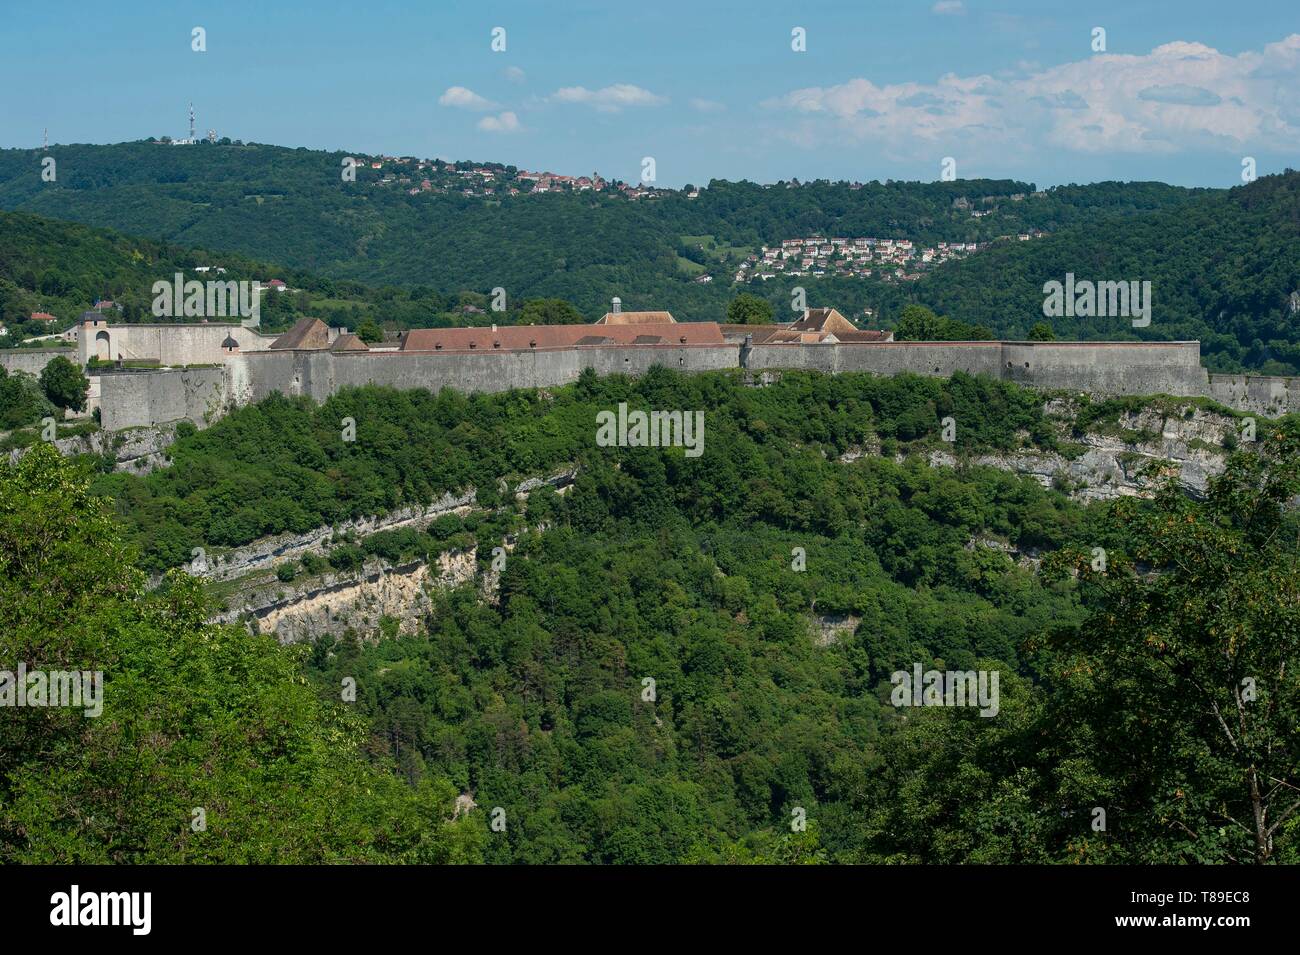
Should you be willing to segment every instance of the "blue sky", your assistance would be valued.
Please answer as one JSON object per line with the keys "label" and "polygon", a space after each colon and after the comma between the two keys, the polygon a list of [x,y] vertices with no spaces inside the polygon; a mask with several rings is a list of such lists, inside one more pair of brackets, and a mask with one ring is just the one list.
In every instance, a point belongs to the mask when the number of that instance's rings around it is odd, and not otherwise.
{"label": "blue sky", "polygon": [[[36,146],[46,126],[52,142],[112,142],[186,132],[186,107],[193,99],[201,128],[244,140],[350,151],[497,161],[573,174],[593,171],[635,181],[644,156],[655,157],[659,184],[673,186],[719,178],[937,179],[944,157],[954,158],[958,177],[1014,177],[1046,185],[1114,179],[1155,179],[1185,185],[1227,186],[1240,182],[1241,157],[1254,156],[1260,175],[1300,163],[1300,4],[1293,0],[1071,3],[970,0],[710,3],[652,2],[439,4],[435,3],[166,2],[29,4],[6,0],[0,43],[0,146]],[[207,52],[191,51],[191,30],[206,29]],[[505,28],[505,52],[491,50],[493,27]],[[793,28],[806,30],[806,52],[791,49]],[[1093,27],[1105,28],[1106,52],[1093,51]]]}

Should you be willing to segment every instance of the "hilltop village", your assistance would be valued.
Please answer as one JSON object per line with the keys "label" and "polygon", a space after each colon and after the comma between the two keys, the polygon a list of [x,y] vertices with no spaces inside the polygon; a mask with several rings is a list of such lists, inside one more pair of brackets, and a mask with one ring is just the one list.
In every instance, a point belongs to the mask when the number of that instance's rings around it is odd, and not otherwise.
{"label": "hilltop village", "polygon": [[[987,247],[990,242],[939,242],[931,247],[924,247],[907,239],[864,237],[849,238],[841,237],[826,238],[815,236],[783,240],[779,247],[762,246],[757,254],[751,254],[740,264],[734,277],[736,284],[773,279],[780,275],[821,277],[868,278],[877,273],[883,280],[916,281],[922,271]],[[1014,236],[1020,242],[1046,235],[1041,230]]]}

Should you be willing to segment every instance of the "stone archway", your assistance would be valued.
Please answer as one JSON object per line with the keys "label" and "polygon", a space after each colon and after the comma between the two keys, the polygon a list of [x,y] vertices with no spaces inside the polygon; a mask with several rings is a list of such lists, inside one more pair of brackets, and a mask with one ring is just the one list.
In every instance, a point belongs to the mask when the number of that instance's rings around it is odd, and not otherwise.
{"label": "stone archway", "polygon": [[111,356],[110,337],[108,331],[99,331],[96,336],[95,341],[95,355],[99,360],[106,361],[111,360]]}

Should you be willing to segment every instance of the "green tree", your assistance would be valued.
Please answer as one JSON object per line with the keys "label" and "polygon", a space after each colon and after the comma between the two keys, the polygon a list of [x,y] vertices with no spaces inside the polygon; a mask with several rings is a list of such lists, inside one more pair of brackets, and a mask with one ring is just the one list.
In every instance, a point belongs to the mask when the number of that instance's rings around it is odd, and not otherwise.
{"label": "green tree", "polygon": [[45,366],[39,377],[41,389],[53,404],[62,409],[69,409],[80,412],[84,410],[86,405],[86,394],[89,384],[87,378],[77,366],[63,356],[56,356]]}
{"label": "green tree", "polygon": [[519,324],[583,324],[586,320],[582,313],[567,301],[558,298],[528,299],[522,307],[519,320]]}
{"label": "green tree", "polygon": [[909,304],[903,308],[895,332],[895,340],[924,341],[944,340],[944,321],[929,308],[918,304]]}
{"label": "green tree", "polygon": [[7,430],[26,426],[37,422],[46,415],[55,415],[55,408],[42,391],[36,378],[24,372],[10,373],[0,365],[0,429]]}
{"label": "green tree", "polygon": [[[1246,862],[1297,861],[1294,834],[1300,830],[1300,747],[1295,728],[1300,719],[1300,554],[1292,501],[1300,488],[1300,434],[1293,423],[1252,450],[1234,454],[1225,473],[1213,481],[1206,501],[1190,500],[1173,481],[1163,486],[1150,508],[1126,498],[1115,506],[1114,523],[1134,542],[1130,560],[1113,554],[1103,572],[1092,555],[1081,555],[1075,563],[1094,613],[1076,630],[1061,636],[1063,649],[1072,656],[1073,688],[1057,697],[1053,722],[1073,729],[1076,738],[1125,742],[1081,748],[1075,759],[1088,759],[1111,784],[1106,803],[1140,858],[1149,861]],[[1069,563],[1062,557],[1052,565],[1058,571]]]}
{"label": "green tree", "polygon": [[1040,321],[1035,323],[1028,333],[1028,339],[1031,341],[1056,341],[1056,336],[1050,324],[1044,321]]}
{"label": "green tree", "polygon": [[726,314],[728,323],[753,325],[772,324],[775,312],[772,303],[751,293],[741,293],[729,303]]}
{"label": "green tree", "polygon": [[297,657],[266,637],[204,622],[210,612],[198,581],[181,572],[173,573],[158,594],[149,594],[105,502],[90,495],[79,471],[47,444],[39,444],[13,465],[0,462],[0,659],[8,669],[21,660],[30,671],[102,672],[101,689],[79,707],[30,705],[6,710],[0,725],[0,863],[210,863],[468,861],[477,857],[485,830],[477,819],[449,823],[455,791],[445,780],[430,777],[414,789],[381,767],[371,767],[358,753],[365,727],[338,707],[321,702],[301,678]]}
{"label": "green tree", "polygon": [[364,342],[370,344],[382,342],[384,338],[384,334],[382,328],[375,322],[371,320],[365,320],[357,328],[356,335]]}

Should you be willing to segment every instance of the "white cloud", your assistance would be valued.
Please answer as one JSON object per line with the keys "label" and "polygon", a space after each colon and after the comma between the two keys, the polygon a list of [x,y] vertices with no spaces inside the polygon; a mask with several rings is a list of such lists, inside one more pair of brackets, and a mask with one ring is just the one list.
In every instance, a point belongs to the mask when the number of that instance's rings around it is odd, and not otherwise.
{"label": "white cloud", "polygon": [[933,13],[940,15],[953,15],[965,13],[963,0],[939,0],[931,8]]}
{"label": "white cloud", "polygon": [[505,111],[496,116],[485,116],[478,121],[477,128],[482,131],[504,133],[512,133],[520,130],[521,126],[515,113],[511,111]]}
{"label": "white cloud", "polygon": [[483,111],[495,108],[496,104],[466,88],[461,86],[451,86],[439,98],[438,103],[443,106]]}
{"label": "white cloud", "polygon": [[1097,55],[1052,67],[1036,67],[1018,75],[943,76],[933,83],[894,83],[879,86],[862,77],[833,86],[803,88],[762,102],[763,107],[800,116],[798,140],[814,147],[829,141],[876,141],[893,154],[926,157],[941,149],[965,148],[968,155],[1005,155],[1008,149],[1058,148],[1078,152],[1170,153],[1192,146],[1232,149],[1300,147],[1300,98],[1291,93],[1300,82],[1300,37],[1299,33],[1258,50],[1229,55],[1199,43],[1180,41],[1162,45],[1143,55]]}
{"label": "white cloud", "polygon": [[701,98],[692,98],[689,105],[696,111],[707,113],[714,113],[726,110],[725,104],[717,101]]}
{"label": "white cloud", "polygon": [[509,66],[504,70],[504,74],[508,80],[519,83],[523,82],[526,77],[525,71],[517,66]]}
{"label": "white cloud", "polygon": [[581,86],[569,87],[559,89],[550,97],[553,102],[589,105],[600,111],[616,112],[625,107],[656,106],[666,104],[668,100],[640,87],[630,84],[615,84],[594,91]]}

